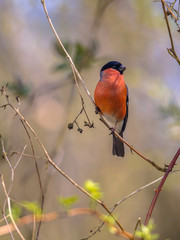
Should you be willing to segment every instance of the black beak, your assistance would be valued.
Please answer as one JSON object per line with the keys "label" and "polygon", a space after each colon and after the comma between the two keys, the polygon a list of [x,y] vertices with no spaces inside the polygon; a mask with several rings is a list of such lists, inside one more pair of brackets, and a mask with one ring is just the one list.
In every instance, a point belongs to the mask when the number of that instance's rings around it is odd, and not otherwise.
{"label": "black beak", "polygon": [[122,64],[119,68],[119,71],[122,75],[123,73],[126,69],[127,68],[123,65]]}

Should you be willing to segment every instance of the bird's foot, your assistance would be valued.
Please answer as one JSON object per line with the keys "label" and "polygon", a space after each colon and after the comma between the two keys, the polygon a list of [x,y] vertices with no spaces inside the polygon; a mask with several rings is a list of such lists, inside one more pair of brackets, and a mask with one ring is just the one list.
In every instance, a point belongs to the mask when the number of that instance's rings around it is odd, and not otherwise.
{"label": "bird's foot", "polygon": [[101,112],[100,108],[96,106],[95,109],[95,114],[99,114],[97,113]]}
{"label": "bird's foot", "polygon": [[114,134],[115,128],[114,127],[110,127],[109,129],[111,132],[110,131],[109,135]]}

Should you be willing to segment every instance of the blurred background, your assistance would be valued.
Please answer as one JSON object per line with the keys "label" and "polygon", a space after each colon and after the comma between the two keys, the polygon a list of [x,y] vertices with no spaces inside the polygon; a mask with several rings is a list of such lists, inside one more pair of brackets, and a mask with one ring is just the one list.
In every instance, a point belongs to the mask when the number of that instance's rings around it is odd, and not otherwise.
{"label": "blurred background", "polygon": [[[67,59],[58,45],[44,13],[41,1],[29,0],[24,1],[14,0],[0,0],[0,82],[1,86],[8,83],[8,90],[10,101],[18,106],[15,96],[19,96],[21,101],[20,111],[33,127],[46,147],[50,155],[59,167],[73,179],[82,186],[88,178],[100,184],[103,194],[103,200],[109,208],[125,196],[135,190],[163,175],[126,147],[126,156],[122,159],[112,155],[112,137],[96,115],[94,107],[81,86],[87,112],[90,119],[94,124],[95,128],[84,127],[85,115],[81,114],[77,121],[83,132],[79,132],[76,126],[70,131],[67,126],[75,119],[81,109],[81,103]],[[57,31],[66,48],[72,57],[85,82],[92,96],[99,77],[100,68],[107,62],[113,60],[119,61],[127,67],[124,76],[130,94],[129,118],[124,138],[132,145],[143,154],[161,166],[169,164],[179,147],[180,139],[180,68],[178,64],[167,52],[170,43],[161,3],[157,1],[139,0],[96,0],[92,1],[84,0],[46,0],[47,9]],[[155,232],[160,233],[160,239],[168,239],[175,240],[180,239],[179,223],[180,219],[180,173],[170,175],[160,195],[152,216],[156,225]],[[65,196],[78,195],[79,200],[73,207],[89,207],[89,199],[78,190],[50,166],[46,169],[45,160],[38,160],[45,197],[44,212],[64,210],[57,202],[57,196]],[[99,224],[98,220],[89,216],[78,216],[78,217],[62,219],[42,224],[39,239],[50,239],[77,240],[89,236],[91,231]],[[25,144],[27,144],[26,154],[32,154],[28,138],[22,125],[11,109],[1,109],[0,118],[0,130],[9,159],[15,165],[20,155],[9,156],[12,151],[21,152]],[[40,201],[40,191],[33,158],[23,157],[15,171],[15,176],[11,196],[16,202],[27,201]],[[139,217],[144,221],[158,183],[123,202],[114,212],[122,225],[127,230],[132,233]],[[169,17],[176,51],[180,57],[180,34],[176,25]],[[11,171],[5,159],[0,158],[0,171],[4,176],[8,188],[10,182]],[[108,232],[107,228],[103,227],[92,239],[117,239],[117,237]],[[32,225],[28,225],[20,229],[26,239],[32,239]],[[37,156],[43,155],[39,145],[34,141]],[[0,203],[2,207],[4,200],[3,190],[0,186],[1,196]],[[7,101],[1,96],[0,101],[1,105]],[[11,239],[10,235],[5,235],[2,239]],[[103,209],[98,206],[98,210],[105,214]],[[19,239],[18,234],[14,233],[15,239]],[[179,169],[179,160],[175,168]],[[178,10],[178,0],[176,6]]]}

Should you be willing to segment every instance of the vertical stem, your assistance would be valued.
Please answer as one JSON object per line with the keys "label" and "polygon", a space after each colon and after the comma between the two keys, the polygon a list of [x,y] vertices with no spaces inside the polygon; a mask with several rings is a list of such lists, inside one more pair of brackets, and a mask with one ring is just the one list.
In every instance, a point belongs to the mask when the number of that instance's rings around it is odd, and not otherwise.
{"label": "vertical stem", "polygon": [[155,192],[155,194],[152,201],[146,217],[145,223],[143,224],[147,225],[150,219],[154,208],[158,197],[167,178],[169,174],[172,170],[180,154],[180,148],[179,148],[170,164],[169,165],[167,170],[166,171],[166,172],[159,185]]}

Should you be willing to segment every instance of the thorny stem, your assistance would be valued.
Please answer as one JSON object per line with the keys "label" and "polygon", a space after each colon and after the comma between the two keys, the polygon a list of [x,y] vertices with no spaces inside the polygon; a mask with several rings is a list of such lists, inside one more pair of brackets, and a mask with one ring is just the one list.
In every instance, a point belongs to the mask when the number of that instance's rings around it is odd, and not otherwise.
{"label": "thorny stem", "polygon": [[155,194],[152,201],[146,217],[145,224],[146,225],[147,225],[151,216],[156,203],[158,197],[166,180],[173,168],[176,163],[177,160],[180,154],[180,148],[179,148],[173,159],[169,165],[167,170],[166,171],[163,178],[162,179],[158,187],[155,192]]}

